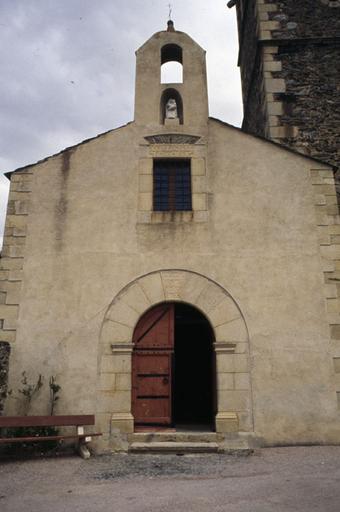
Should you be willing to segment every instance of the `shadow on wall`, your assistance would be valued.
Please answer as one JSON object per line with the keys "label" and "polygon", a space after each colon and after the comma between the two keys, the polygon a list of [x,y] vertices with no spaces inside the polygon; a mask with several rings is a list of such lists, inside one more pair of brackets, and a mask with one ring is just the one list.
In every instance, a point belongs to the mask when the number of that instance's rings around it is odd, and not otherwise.
{"label": "shadow on wall", "polygon": [[4,175],[0,176],[0,252],[2,249],[3,243],[3,239],[5,224],[6,212],[8,200],[10,182],[9,181]]}

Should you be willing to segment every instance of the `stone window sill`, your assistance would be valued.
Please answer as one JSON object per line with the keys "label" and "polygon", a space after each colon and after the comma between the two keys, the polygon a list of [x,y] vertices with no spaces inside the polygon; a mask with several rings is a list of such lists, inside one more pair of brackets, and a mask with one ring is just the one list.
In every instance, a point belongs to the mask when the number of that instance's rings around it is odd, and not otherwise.
{"label": "stone window sill", "polygon": [[158,224],[163,223],[179,224],[196,222],[200,223],[208,221],[208,211],[182,211],[164,212],[146,211],[144,212],[138,212],[138,223],[147,224]]}

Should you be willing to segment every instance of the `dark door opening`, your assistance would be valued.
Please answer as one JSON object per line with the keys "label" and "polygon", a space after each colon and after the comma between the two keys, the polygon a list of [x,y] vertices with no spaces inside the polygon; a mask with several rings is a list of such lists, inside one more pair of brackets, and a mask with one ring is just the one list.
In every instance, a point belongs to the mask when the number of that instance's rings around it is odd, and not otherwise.
{"label": "dark door opening", "polygon": [[136,428],[152,428],[152,426],[173,427],[177,429],[208,429],[212,428],[215,411],[215,376],[213,355],[213,331],[207,319],[194,307],[180,303],[163,303],[153,308],[143,315],[136,326],[133,339],[134,345],[132,361],[132,410]]}
{"label": "dark door opening", "polygon": [[177,303],[175,307],[175,348],[173,374],[173,421],[175,426],[211,426],[213,422],[214,406],[213,387],[213,369],[212,330],[209,323],[198,310],[188,305]]}

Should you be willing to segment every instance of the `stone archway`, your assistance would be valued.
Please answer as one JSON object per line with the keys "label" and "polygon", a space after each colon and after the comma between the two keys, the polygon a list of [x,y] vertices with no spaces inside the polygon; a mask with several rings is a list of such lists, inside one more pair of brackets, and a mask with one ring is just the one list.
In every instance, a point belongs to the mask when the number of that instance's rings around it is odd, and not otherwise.
{"label": "stone archway", "polygon": [[185,270],[159,270],[137,278],[118,293],[108,308],[104,317],[99,341],[98,362],[98,381],[97,420],[104,435],[102,442],[116,449],[127,449],[127,435],[133,432],[133,418],[131,412],[131,357],[133,346],[132,341],[134,329],[140,317],[149,309],[157,304],[168,301],[174,302],[178,301],[193,305],[207,318],[213,329],[215,338],[214,349],[216,353],[217,395],[217,414],[215,420],[216,431],[221,434],[232,432],[251,432],[253,428],[250,372],[249,363],[249,338],[246,324],[239,307],[229,293],[214,281],[200,274]]}

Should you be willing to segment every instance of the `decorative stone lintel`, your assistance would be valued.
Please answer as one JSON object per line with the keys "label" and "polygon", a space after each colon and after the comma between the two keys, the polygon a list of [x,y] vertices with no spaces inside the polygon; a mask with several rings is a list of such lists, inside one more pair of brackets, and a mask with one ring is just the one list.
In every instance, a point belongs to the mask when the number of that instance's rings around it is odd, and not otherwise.
{"label": "decorative stone lintel", "polygon": [[199,141],[202,137],[186,134],[182,134],[180,133],[174,134],[168,133],[170,134],[163,134],[147,136],[143,137],[151,144],[194,144]]}
{"label": "decorative stone lintel", "polygon": [[227,342],[216,342],[213,344],[216,353],[235,353],[237,343]]}
{"label": "decorative stone lintel", "polygon": [[127,433],[127,434],[135,432],[134,431],[134,419],[131,413],[113,413],[111,419],[111,431],[116,430],[117,430],[122,433]]}
{"label": "decorative stone lintel", "polygon": [[117,343],[111,344],[111,348],[113,353],[118,354],[116,353],[122,354],[131,353],[133,349],[134,345],[133,343],[127,343],[121,342],[123,343]]}
{"label": "decorative stone lintel", "polygon": [[233,412],[219,412],[216,416],[215,420],[216,428],[216,433],[222,433],[239,432],[239,422],[237,413]]}
{"label": "decorative stone lintel", "polygon": [[196,153],[195,149],[195,145],[191,144],[173,144],[175,143],[167,144],[151,144],[148,148],[148,157],[155,158],[167,157],[168,158],[194,158]]}

